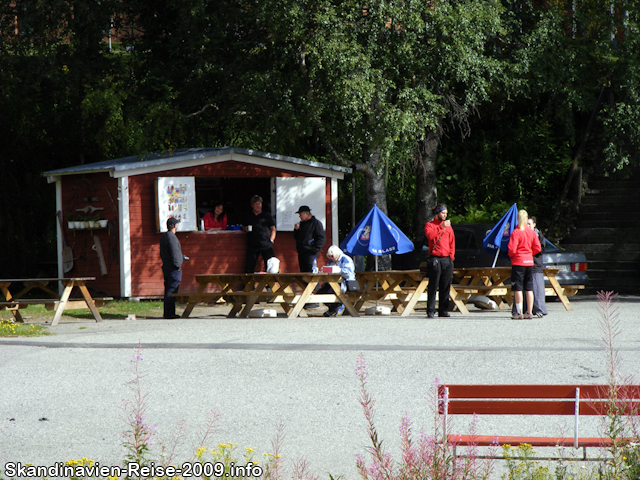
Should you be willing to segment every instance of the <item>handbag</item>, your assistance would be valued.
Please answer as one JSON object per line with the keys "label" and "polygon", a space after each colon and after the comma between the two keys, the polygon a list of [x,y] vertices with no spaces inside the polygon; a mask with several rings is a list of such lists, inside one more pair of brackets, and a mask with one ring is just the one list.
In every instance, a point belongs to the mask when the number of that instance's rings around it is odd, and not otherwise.
{"label": "handbag", "polygon": [[360,290],[360,286],[358,281],[356,280],[346,280],[347,290],[347,291],[352,292],[359,292]]}

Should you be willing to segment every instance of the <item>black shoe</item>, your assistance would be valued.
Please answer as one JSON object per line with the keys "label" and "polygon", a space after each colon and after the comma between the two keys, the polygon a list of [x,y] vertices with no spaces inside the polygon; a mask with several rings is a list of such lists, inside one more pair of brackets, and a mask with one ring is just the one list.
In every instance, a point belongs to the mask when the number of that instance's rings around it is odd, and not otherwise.
{"label": "black shoe", "polygon": [[450,314],[447,312],[442,312],[437,315],[440,317],[450,317]]}
{"label": "black shoe", "polygon": [[303,309],[307,310],[311,309],[315,309],[320,307],[320,304],[318,303],[308,303],[304,305]]}
{"label": "black shoe", "polygon": [[170,315],[164,316],[164,319],[176,319],[181,318],[181,316],[176,314],[172,315]]}
{"label": "black shoe", "polygon": [[435,318],[435,313],[429,312],[427,314],[427,318]]}
{"label": "black shoe", "polygon": [[323,313],[323,316],[328,317],[334,316],[335,314],[335,310],[328,310]]}

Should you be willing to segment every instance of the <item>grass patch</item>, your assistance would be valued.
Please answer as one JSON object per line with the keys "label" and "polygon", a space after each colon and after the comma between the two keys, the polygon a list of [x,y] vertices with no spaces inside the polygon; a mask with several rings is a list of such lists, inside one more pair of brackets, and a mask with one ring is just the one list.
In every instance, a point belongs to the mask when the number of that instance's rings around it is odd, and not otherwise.
{"label": "grass patch", "polygon": [[17,323],[5,320],[0,321],[0,337],[11,337],[26,336],[30,337],[41,336],[50,334],[45,327],[40,325]]}
{"label": "grass patch", "polygon": [[[128,315],[135,314],[137,318],[161,318],[163,315],[163,302],[155,300],[147,301],[136,301],[117,300],[106,302],[103,306],[98,308],[103,319],[126,319]],[[77,310],[68,310],[63,314],[76,318],[80,318],[93,320],[93,316],[89,309],[81,309]]]}
{"label": "grass patch", "polygon": [[[153,318],[161,318],[163,315],[163,302],[158,300],[133,302],[124,300],[115,300],[107,302],[98,309],[103,319],[126,319],[128,315],[135,314],[138,319]],[[44,305],[30,305],[20,310],[21,314],[25,320],[38,321],[45,321],[53,319],[56,310],[48,311]],[[93,320],[93,316],[89,308],[83,309],[75,309],[65,310],[63,315],[72,318]],[[8,312],[8,318],[4,318],[0,317],[0,321],[11,319],[11,314]]]}

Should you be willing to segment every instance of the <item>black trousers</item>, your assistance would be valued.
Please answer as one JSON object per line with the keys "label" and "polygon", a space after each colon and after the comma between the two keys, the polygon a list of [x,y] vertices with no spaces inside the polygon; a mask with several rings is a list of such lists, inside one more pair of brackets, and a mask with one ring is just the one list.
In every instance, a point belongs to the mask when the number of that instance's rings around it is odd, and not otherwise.
{"label": "black trousers", "polygon": [[298,253],[298,259],[300,272],[312,272],[313,264],[313,259],[317,258],[317,254],[305,253]]}
{"label": "black trousers", "polygon": [[264,262],[264,269],[263,271],[267,272],[267,260],[275,256],[274,254],[273,247],[270,247],[265,249],[255,249],[247,248],[247,254],[245,268],[245,273],[255,273],[255,268],[256,262],[261,254]]}
{"label": "black trousers", "polygon": [[427,261],[427,270],[429,279],[428,292],[427,313],[436,313],[436,292],[439,292],[439,303],[438,312],[443,313],[447,311],[449,306],[450,288],[452,283],[453,263],[450,257],[440,257],[430,256]]}
{"label": "black trousers", "polygon": [[164,296],[164,317],[169,318],[175,316],[175,309],[176,301],[172,294],[177,293],[180,285],[182,274],[182,270],[176,270],[172,267],[171,269],[163,267],[164,285],[165,289]]}
{"label": "black trousers", "polygon": [[[318,294],[333,294],[335,293],[332,288],[328,283],[325,283],[313,293]],[[342,304],[340,303],[326,303],[325,306],[328,307],[328,311],[331,312],[335,311]]]}

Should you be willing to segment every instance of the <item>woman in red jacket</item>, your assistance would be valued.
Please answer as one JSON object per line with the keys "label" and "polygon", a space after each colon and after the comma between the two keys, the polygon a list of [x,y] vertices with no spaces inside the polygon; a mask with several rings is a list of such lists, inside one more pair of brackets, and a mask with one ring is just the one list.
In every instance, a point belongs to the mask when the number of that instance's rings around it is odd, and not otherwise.
{"label": "woman in red jacket", "polygon": [[226,214],[222,213],[224,208],[222,202],[217,202],[214,207],[213,212],[207,212],[203,218],[205,231],[214,230],[226,230],[227,224],[227,219]]}
{"label": "woman in red jacket", "polygon": [[[533,256],[541,251],[541,247],[539,239],[534,230],[528,227],[528,214],[525,209],[518,212],[518,226],[511,234],[508,246],[508,253],[512,263],[511,286],[515,296],[516,311],[511,318],[516,319],[531,319],[534,300],[533,285],[533,273],[534,261]],[[527,311],[523,316],[523,289],[525,292],[527,303]]]}
{"label": "woman in red jacket", "polygon": [[438,313],[439,317],[449,317],[448,308],[453,269],[453,262],[455,258],[455,237],[450,221],[446,220],[448,213],[446,205],[440,204],[432,209],[434,216],[433,221],[425,223],[425,235],[427,239],[429,248],[429,255],[427,259],[427,269],[429,280],[428,287],[427,318],[434,318],[436,311],[436,292],[439,291],[439,300]]}

